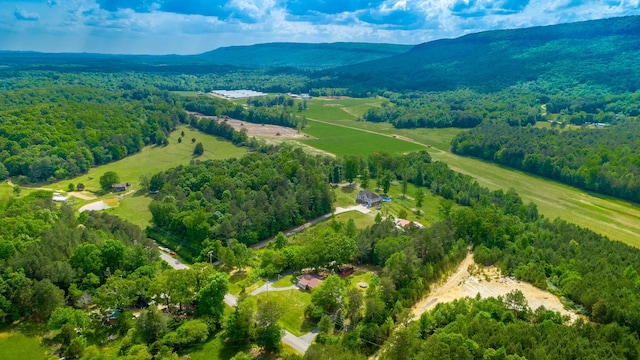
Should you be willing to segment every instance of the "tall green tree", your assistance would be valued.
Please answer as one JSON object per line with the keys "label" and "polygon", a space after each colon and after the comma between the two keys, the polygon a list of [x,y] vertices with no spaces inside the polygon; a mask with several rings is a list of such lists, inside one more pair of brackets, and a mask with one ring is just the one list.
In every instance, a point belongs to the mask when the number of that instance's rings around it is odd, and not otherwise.
{"label": "tall green tree", "polygon": [[204,148],[202,142],[198,142],[195,147],[193,153],[194,156],[199,156],[203,155],[204,152]]}
{"label": "tall green tree", "polygon": [[99,181],[101,189],[106,192],[112,190],[113,186],[113,185],[117,184],[120,180],[119,176],[116,172],[112,171],[107,171],[100,177]]}
{"label": "tall green tree", "polygon": [[345,180],[349,182],[350,184],[354,181],[358,174],[360,161],[357,157],[353,156],[350,156],[345,159],[344,174],[344,176]]}
{"label": "tall green tree", "polygon": [[420,186],[416,191],[415,195],[414,195],[417,209],[418,208],[420,208],[424,205],[423,204],[425,198],[425,194],[424,191]]}
{"label": "tall green tree", "polygon": [[228,282],[226,274],[219,272],[209,277],[208,284],[199,291],[196,297],[198,305],[198,315],[210,318],[217,324],[221,322],[223,317],[225,308],[224,297],[228,290]]}
{"label": "tall green tree", "polygon": [[156,306],[151,306],[140,313],[135,326],[137,334],[148,344],[150,344],[157,340],[162,338],[167,332],[168,328],[165,316]]}

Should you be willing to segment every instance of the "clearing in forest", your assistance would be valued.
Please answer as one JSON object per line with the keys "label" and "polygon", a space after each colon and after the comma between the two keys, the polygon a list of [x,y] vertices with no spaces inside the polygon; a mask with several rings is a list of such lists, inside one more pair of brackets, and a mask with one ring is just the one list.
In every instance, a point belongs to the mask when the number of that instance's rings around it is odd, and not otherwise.
{"label": "clearing in forest", "polygon": [[534,310],[543,305],[548,310],[559,312],[570,317],[572,322],[577,319],[578,315],[572,311],[566,310],[560,300],[553,294],[535,287],[531,284],[501,275],[500,270],[493,266],[484,268],[476,264],[470,252],[453,274],[442,283],[435,285],[428,296],[424,298],[413,307],[414,319],[418,319],[423,312],[432,310],[439,303],[447,303],[459,298],[474,297],[478,294],[483,298],[503,296],[516,289],[521,290],[526,299],[529,307]]}

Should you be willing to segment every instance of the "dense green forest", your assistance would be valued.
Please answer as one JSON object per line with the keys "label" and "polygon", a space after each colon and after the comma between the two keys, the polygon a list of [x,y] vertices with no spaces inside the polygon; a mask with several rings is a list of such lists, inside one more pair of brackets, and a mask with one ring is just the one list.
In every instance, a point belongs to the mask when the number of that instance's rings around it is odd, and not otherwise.
{"label": "dense green forest", "polygon": [[[0,244],[2,248],[0,256],[0,321],[4,324],[23,318],[31,317],[40,321],[47,320],[54,310],[67,304],[85,308],[99,299],[95,292],[114,275],[128,276],[148,274],[148,268],[157,257],[157,251],[151,240],[146,237],[139,227],[112,216],[96,213],[85,213],[77,219],[72,208],[66,206],[60,207],[51,201],[51,192],[38,191],[24,197],[5,199],[0,205]],[[109,303],[118,302],[114,299],[103,299]],[[133,302],[139,301],[134,297]]]}
{"label": "dense green forest", "polygon": [[150,190],[160,190],[161,199],[152,203],[150,207],[156,229],[150,229],[151,236],[163,235],[180,247],[188,258],[198,256],[204,247],[203,242],[219,239],[227,240],[233,238],[248,246],[284,230],[331,211],[332,201],[325,173],[333,162],[328,158],[316,158],[306,154],[300,149],[283,149],[269,154],[255,152],[241,159],[204,162],[176,168],[153,176],[150,181]]}
{"label": "dense green forest", "polygon": [[606,128],[587,128],[562,130],[527,127],[513,127],[497,122],[487,122],[467,132],[461,133],[453,139],[451,148],[454,153],[478,157],[566,183],[576,187],[636,202],[640,202],[640,158],[638,154],[640,150],[640,123],[628,120]]}
{"label": "dense green forest", "polygon": [[616,324],[603,326],[579,320],[570,326],[563,325],[559,315],[541,308],[535,310],[529,309],[521,293],[514,292],[500,299],[463,299],[448,303],[437,305],[435,309],[422,315],[419,320],[398,331],[390,341],[390,345],[383,353],[380,359],[508,359],[512,360],[525,359],[633,359],[637,358],[640,345],[637,336],[631,335],[622,327]]}
{"label": "dense green forest", "polygon": [[382,107],[369,109],[361,118],[366,121],[377,122],[389,122],[396,128],[437,128],[448,127],[471,128],[488,121],[508,123],[513,126],[535,125],[537,121],[551,121],[556,125],[565,126],[569,124],[580,125],[593,123],[612,124],[629,119],[635,119],[640,113],[639,92],[618,94],[614,94],[601,87],[583,86],[570,89],[564,89],[545,86],[523,86],[487,93],[478,92],[470,89],[461,89],[454,91],[432,92],[409,92],[403,93],[385,92],[381,94],[390,101]]}
{"label": "dense green forest", "polygon": [[163,145],[167,140],[167,136],[180,122],[186,122],[186,113],[174,106],[174,101],[168,93],[155,91],[138,91],[112,92],[76,86],[23,89],[3,92],[0,97],[0,178],[12,177],[17,182],[34,182],[64,179],[86,173],[91,167],[117,160],[141,150],[143,146],[152,144]]}

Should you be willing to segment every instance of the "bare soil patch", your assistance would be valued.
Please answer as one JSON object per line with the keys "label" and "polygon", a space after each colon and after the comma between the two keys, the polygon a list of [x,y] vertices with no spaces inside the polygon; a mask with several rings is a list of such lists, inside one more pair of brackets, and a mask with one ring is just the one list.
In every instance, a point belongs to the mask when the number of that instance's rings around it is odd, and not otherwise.
{"label": "bare soil patch", "polygon": [[568,315],[573,322],[579,316],[572,311],[566,310],[560,300],[553,294],[535,287],[531,284],[503,276],[496,267],[481,267],[474,262],[473,256],[470,252],[454,273],[442,283],[435,286],[429,295],[416,304],[412,310],[415,319],[419,318],[423,312],[431,310],[439,303],[451,302],[456,299],[467,297],[475,297],[478,293],[483,298],[503,296],[512,291],[518,289],[524,294],[530,308],[534,310],[541,306],[549,310],[560,312],[563,315]]}
{"label": "bare soil patch", "polygon": [[76,191],[72,192],[68,192],[67,194],[70,196],[78,198],[84,200],[92,200],[98,198],[93,193],[86,191]]}
{"label": "bare soil patch", "polygon": [[234,129],[238,131],[243,128],[247,130],[249,137],[277,139],[295,139],[304,138],[305,134],[298,133],[296,129],[281,126],[265,124],[256,124],[230,118],[226,116],[221,116],[220,120],[215,116],[207,116],[197,113],[189,112],[192,114],[202,118],[207,118],[219,121],[223,121],[231,125]]}

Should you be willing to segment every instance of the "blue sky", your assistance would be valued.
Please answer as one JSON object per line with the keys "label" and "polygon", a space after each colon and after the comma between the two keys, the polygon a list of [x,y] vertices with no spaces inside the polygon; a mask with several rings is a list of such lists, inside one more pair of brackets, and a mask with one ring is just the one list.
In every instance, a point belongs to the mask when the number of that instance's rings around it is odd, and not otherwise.
{"label": "blue sky", "polygon": [[468,33],[494,29],[518,28],[628,15],[640,15],[640,0],[358,0],[0,0],[0,50],[29,50],[49,52],[84,52],[138,54],[195,54],[226,46],[274,42],[378,42],[408,44],[416,44],[436,39],[457,37]]}

